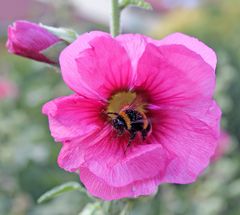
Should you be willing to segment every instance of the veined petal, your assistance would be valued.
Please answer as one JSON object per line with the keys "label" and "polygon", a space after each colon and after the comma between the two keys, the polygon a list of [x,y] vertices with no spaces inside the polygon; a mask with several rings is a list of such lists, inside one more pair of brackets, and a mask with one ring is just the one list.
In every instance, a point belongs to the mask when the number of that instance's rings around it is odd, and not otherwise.
{"label": "veined petal", "polygon": [[209,102],[212,98],[215,85],[215,76],[212,68],[197,54],[180,45],[172,45],[156,47],[154,44],[148,44],[143,55],[139,61],[136,85],[136,90],[146,94],[149,101],[149,103],[163,107],[173,107],[179,109],[183,108],[194,109],[204,106],[206,102]]}
{"label": "veined petal", "polygon": [[215,53],[213,49],[210,48],[201,41],[194,37],[189,36],[182,33],[173,33],[164,38],[160,40],[155,40],[151,38],[144,35],[138,34],[122,34],[116,37],[116,38],[126,50],[131,60],[134,70],[136,68],[138,61],[143,53],[148,43],[153,44],[157,46],[168,45],[180,45],[184,46],[190,50],[201,56],[206,63],[208,63],[215,71],[217,60],[217,58]]}
{"label": "veined petal", "polygon": [[117,41],[110,37],[100,37],[93,40],[88,44],[92,47],[80,53],[76,61],[78,65],[78,70],[82,80],[90,88],[99,93],[102,98],[108,98],[115,92],[132,88],[133,84],[133,76],[130,61],[126,52],[123,47],[121,47]]}
{"label": "veined petal", "polygon": [[196,38],[180,33],[174,33],[172,34],[171,34],[161,40],[155,40],[149,39],[149,42],[153,43],[158,46],[167,45],[182,45],[186,47],[196,53],[200,55],[206,63],[208,63],[215,71],[217,60],[217,58],[215,52],[210,48],[202,42]]}
{"label": "veined petal", "polygon": [[111,186],[102,179],[98,177],[95,175],[85,167],[81,167],[80,170],[80,178],[81,180],[84,184],[89,192],[94,196],[99,197],[105,200],[114,200],[122,198],[132,197],[136,197],[144,195],[148,195],[152,194],[156,192],[159,179],[157,178],[158,177],[140,181],[136,181],[132,183],[125,186],[115,187],[117,186]]}
{"label": "veined petal", "polygon": [[80,167],[84,162],[84,152],[88,146],[88,145],[83,142],[82,143],[79,141],[72,141],[64,143],[63,144],[63,145],[58,156],[58,166],[70,172],[74,172],[80,168]]}
{"label": "veined petal", "polygon": [[[85,92],[89,93],[89,90],[85,89],[81,80],[81,77],[79,73],[78,68],[76,61],[76,59],[82,51],[83,51],[91,47],[88,43],[95,38],[105,36],[107,37],[108,35],[107,33],[98,31],[93,31],[93,32],[83,34],[83,35],[79,36],[79,38],[67,47],[62,51],[59,58],[63,79],[68,86],[69,87],[74,91],[80,94],[84,95],[84,91]],[[92,93],[91,97],[99,99],[99,96],[97,92],[92,92]]]}
{"label": "veined petal", "polygon": [[103,107],[103,103],[98,101],[89,99],[83,98],[77,95],[70,95],[72,96],[61,97],[51,101],[47,103],[43,106],[42,112],[47,115],[49,119],[49,123],[51,134],[55,139],[55,141],[68,141],[81,136],[86,135],[93,132],[97,129],[102,126],[103,122],[100,117],[101,109]]}
{"label": "veined petal", "polygon": [[79,138],[66,142],[64,142],[59,155],[58,158],[58,162],[59,166],[67,171],[73,172],[79,169],[81,165],[83,165],[86,161],[85,157],[87,152],[88,148],[93,146],[98,143],[103,139],[106,139],[109,134],[111,131],[109,127],[105,126],[101,127],[103,128],[99,128],[94,131],[87,134]]}
{"label": "veined petal", "polygon": [[[166,169],[165,176],[163,181],[174,183],[190,183],[196,180],[197,176],[207,167],[208,163],[216,148],[219,135],[219,126],[220,116],[218,112],[211,114],[207,114],[204,119],[199,119],[182,111],[166,109],[167,110],[153,111],[153,119],[159,119],[159,122],[153,121],[153,130],[152,137],[157,141],[171,154],[176,157],[171,161]],[[215,125],[209,122],[211,118],[215,118]]]}
{"label": "veined petal", "polygon": [[91,98],[106,100],[115,91],[128,89],[132,87],[133,75],[129,58],[124,48],[114,39],[108,34],[100,32],[94,32],[82,35],[79,38],[63,51],[60,57],[60,63],[64,81],[72,89],[79,94]]}
{"label": "veined petal", "polygon": [[148,43],[148,39],[146,36],[139,34],[122,34],[118,36],[117,35],[116,39],[125,49],[131,61],[132,66],[134,74],[135,74],[136,77],[138,62],[144,52],[146,47]]}
{"label": "veined petal", "polygon": [[137,180],[141,180],[151,178],[156,176],[160,177],[164,172],[166,167],[170,161],[170,157],[159,144],[151,144],[137,145],[128,150],[124,153],[123,149],[119,147],[119,143],[116,141],[114,142],[108,139],[108,142],[106,139],[101,142],[97,144],[92,147],[88,148],[85,158],[86,162],[85,164],[92,173],[98,177],[102,179],[109,185],[119,187],[127,185]]}

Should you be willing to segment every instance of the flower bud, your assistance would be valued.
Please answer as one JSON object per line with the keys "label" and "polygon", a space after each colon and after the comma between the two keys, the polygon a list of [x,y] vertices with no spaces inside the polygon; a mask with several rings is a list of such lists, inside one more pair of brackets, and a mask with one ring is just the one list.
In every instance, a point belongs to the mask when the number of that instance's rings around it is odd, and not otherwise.
{"label": "flower bud", "polygon": [[47,57],[41,52],[46,49],[47,49],[57,43],[60,42],[60,39],[52,33],[37,24],[26,21],[17,21],[11,26],[9,26],[8,31],[8,39],[7,44],[6,44],[9,52],[14,54],[33,59],[39,61],[48,63],[52,64],[56,64],[57,63],[53,61]]}

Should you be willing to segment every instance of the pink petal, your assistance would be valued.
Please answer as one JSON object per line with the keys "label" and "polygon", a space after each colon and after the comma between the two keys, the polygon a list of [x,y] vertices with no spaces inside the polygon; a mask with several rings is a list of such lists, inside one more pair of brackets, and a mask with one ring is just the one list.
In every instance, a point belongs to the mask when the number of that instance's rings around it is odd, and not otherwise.
{"label": "pink petal", "polygon": [[215,71],[217,60],[217,58],[215,52],[210,48],[202,42],[197,39],[198,38],[191,37],[187,35],[180,33],[174,33],[170,35],[161,40],[151,40],[150,38],[149,42],[153,43],[158,46],[167,45],[182,45],[186,47],[196,53],[200,55],[206,63],[208,63]]}
{"label": "pink petal", "polygon": [[215,84],[215,77],[213,69],[203,61],[201,57],[197,54],[180,45],[173,45],[157,47],[151,44],[148,44],[144,53],[139,61],[138,68],[138,73],[136,85],[136,89],[143,93],[146,93],[146,97],[149,101],[148,102],[163,108],[181,108],[195,109],[206,105],[204,103],[211,101]]}
{"label": "pink petal", "polygon": [[112,91],[125,90],[131,88],[133,79],[130,61],[123,47],[122,48],[115,39],[111,38],[108,34],[100,32],[93,32],[79,37],[79,38],[63,51],[60,57],[60,61],[63,77],[68,86],[78,93],[87,97],[105,100],[114,92]]}
{"label": "pink petal", "polygon": [[108,139],[108,141],[103,140],[101,143],[97,144],[90,148],[89,148],[85,157],[86,161],[85,165],[93,174],[102,179],[109,185],[119,187],[132,183],[135,181],[151,178],[157,176],[161,176],[165,170],[165,168],[168,164],[170,162],[170,158],[163,148],[158,144],[137,145],[132,148],[127,150],[126,154],[120,153],[124,151],[119,147],[119,143],[116,141],[114,142]]}
{"label": "pink petal", "polygon": [[200,41],[196,38],[180,33],[174,33],[160,40],[155,40],[149,37],[139,34],[122,34],[116,37],[116,38],[126,50],[131,60],[134,70],[135,71],[138,61],[143,53],[145,49],[147,44],[151,43],[157,46],[168,45],[182,45],[189,49],[190,50],[201,56],[206,63],[208,63],[215,71],[217,60],[216,55],[214,51],[202,42]]}
{"label": "pink petal", "polygon": [[111,186],[103,180],[95,175],[90,171],[86,168],[81,167],[83,168],[80,168],[80,179],[84,184],[89,192],[94,196],[99,197],[105,200],[114,200],[122,198],[132,197],[136,197],[140,196],[153,194],[157,189],[158,178],[153,178],[145,180],[137,181],[134,182],[126,186],[118,187]]}
{"label": "pink petal", "polygon": [[100,117],[101,110],[103,106],[103,103],[96,101],[88,99],[75,95],[70,95],[72,96],[62,97],[58,98],[47,103],[43,107],[42,112],[47,115],[48,115],[51,134],[55,139],[55,141],[67,141],[90,133],[94,131],[100,127],[102,127],[103,122]]}
{"label": "pink petal", "polygon": [[93,131],[88,133],[79,138],[75,138],[75,139],[70,141],[64,142],[59,155],[58,159],[58,163],[60,167],[68,171],[73,172],[79,169],[81,165],[83,165],[86,161],[85,157],[88,149],[89,147],[93,147],[95,144],[99,143],[102,139],[106,139],[111,131],[108,126],[103,126]]}
{"label": "pink petal", "polygon": [[3,100],[10,98],[16,98],[18,95],[18,90],[16,84],[14,83],[10,80],[3,78],[0,75],[0,101]]}
{"label": "pink petal", "polygon": [[148,179],[148,178],[162,175],[171,159],[169,155],[164,151],[160,144],[137,145],[128,149],[124,154],[125,145],[113,136],[111,125],[107,125],[84,138],[78,138],[72,141],[63,144],[58,160],[59,166],[69,171],[76,171],[81,166],[87,167],[93,174],[102,179],[108,184],[112,186],[124,186],[138,180]]}
{"label": "pink petal", "polygon": [[120,43],[125,49],[126,50],[129,57],[130,58],[133,69],[134,74],[136,75],[138,62],[145,50],[147,43],[148,39],[146,36],[139,34],[122,34],[118,36],[117,35],[116,40],[120,42]]}
{"label": "pink petal", "polygon": [[87,145],[78,141],[70,141],[72,142],[68,142],[64,143],[58,156],[58,166],[70,172],[74,172],[80,168],[81,164],[85,163],[84,162],[84,151],[87,146]]}
{"label": "pink petal", "polygon": [[221,110],[217,103],[214,101],[213,101],[208,105],[204,105],[208,108],[204,109],[203,108],[203,112],[199,111],[198,111],[191,112],[187,113],[198,119],[204,122],[209,125],[210,128],[215,132],[216,132],[216,136],[219,136],[220,134],[220,125],[221,113],[222,115]]}
{"label": "pink petal", "polygon": [[[78,37],[78,39],[71,44],[62,51],[59,59],[63,78],[66,84],[74,91],[84,95],[84,92],[89,93],[85,88],[86,86],[82,87],[83,83],[81,83],[81,75],[80,75],[78,70],[78,66],[76,62],[76,58],[78,57],[81,52],[91,47],[89,44],[90,41],[95,38],[104,36],[108,37],[108,34],[103,32],[97,31],[92,31],[94,32],[86,33]],[[100,96],[96,92],[92,92],[92,97],[97,98]]]}
{"label": "pink petal", "polygon": [[[218,113],[206,116],[204,121],[198,119],[182,111],[166,109],[167,110],[153,111],[153,119],[160,119],[153,122],[153,131],[152,136],[171,154],[176,158],[172,160],[167,167],[163,181],[174,183],[190,183],[196,180],[196,178],[207,166],[211,157],[215,150],[219,134],[219,125],[220,117]],[[211,118],[215,118],[217,119],[216,126],[212,128],[209,122]]]}

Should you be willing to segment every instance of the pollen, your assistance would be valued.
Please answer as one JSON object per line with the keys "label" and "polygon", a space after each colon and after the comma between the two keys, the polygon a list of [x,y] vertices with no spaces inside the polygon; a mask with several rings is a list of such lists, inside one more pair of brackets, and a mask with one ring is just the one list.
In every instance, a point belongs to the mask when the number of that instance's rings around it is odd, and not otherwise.
{"label": "pollen", "polygon": [[126,106],[132,104],[136,99],[140,99],[139,100],[141,104],[138,104],[138,110],[143,112],[147,111],[145,109],[146,103],[142,102],[143,100],[136,92],[126,91],[121,91],[123,92],[119,92],[110,97],[109,101],[109,105],[107,107],[106,112],[113,112],[118,113]]}

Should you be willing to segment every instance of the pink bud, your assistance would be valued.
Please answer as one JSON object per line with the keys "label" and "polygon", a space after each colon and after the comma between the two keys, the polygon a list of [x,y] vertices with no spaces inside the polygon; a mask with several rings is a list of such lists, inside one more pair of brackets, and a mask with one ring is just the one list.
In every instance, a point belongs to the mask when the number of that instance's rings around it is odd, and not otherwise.
{"label": "pink bud", "polygon": [[26,21],[16,21],[13,25],[8,27],[8,40],[6,45],[10,53],[14,53],[14,54],[33,59],[39,61],[54,64],[54,63],[42,54],[40,52],[48,48],[59,41],[60,39],[56,36],[40,26],[34,23],[33,23]]}

